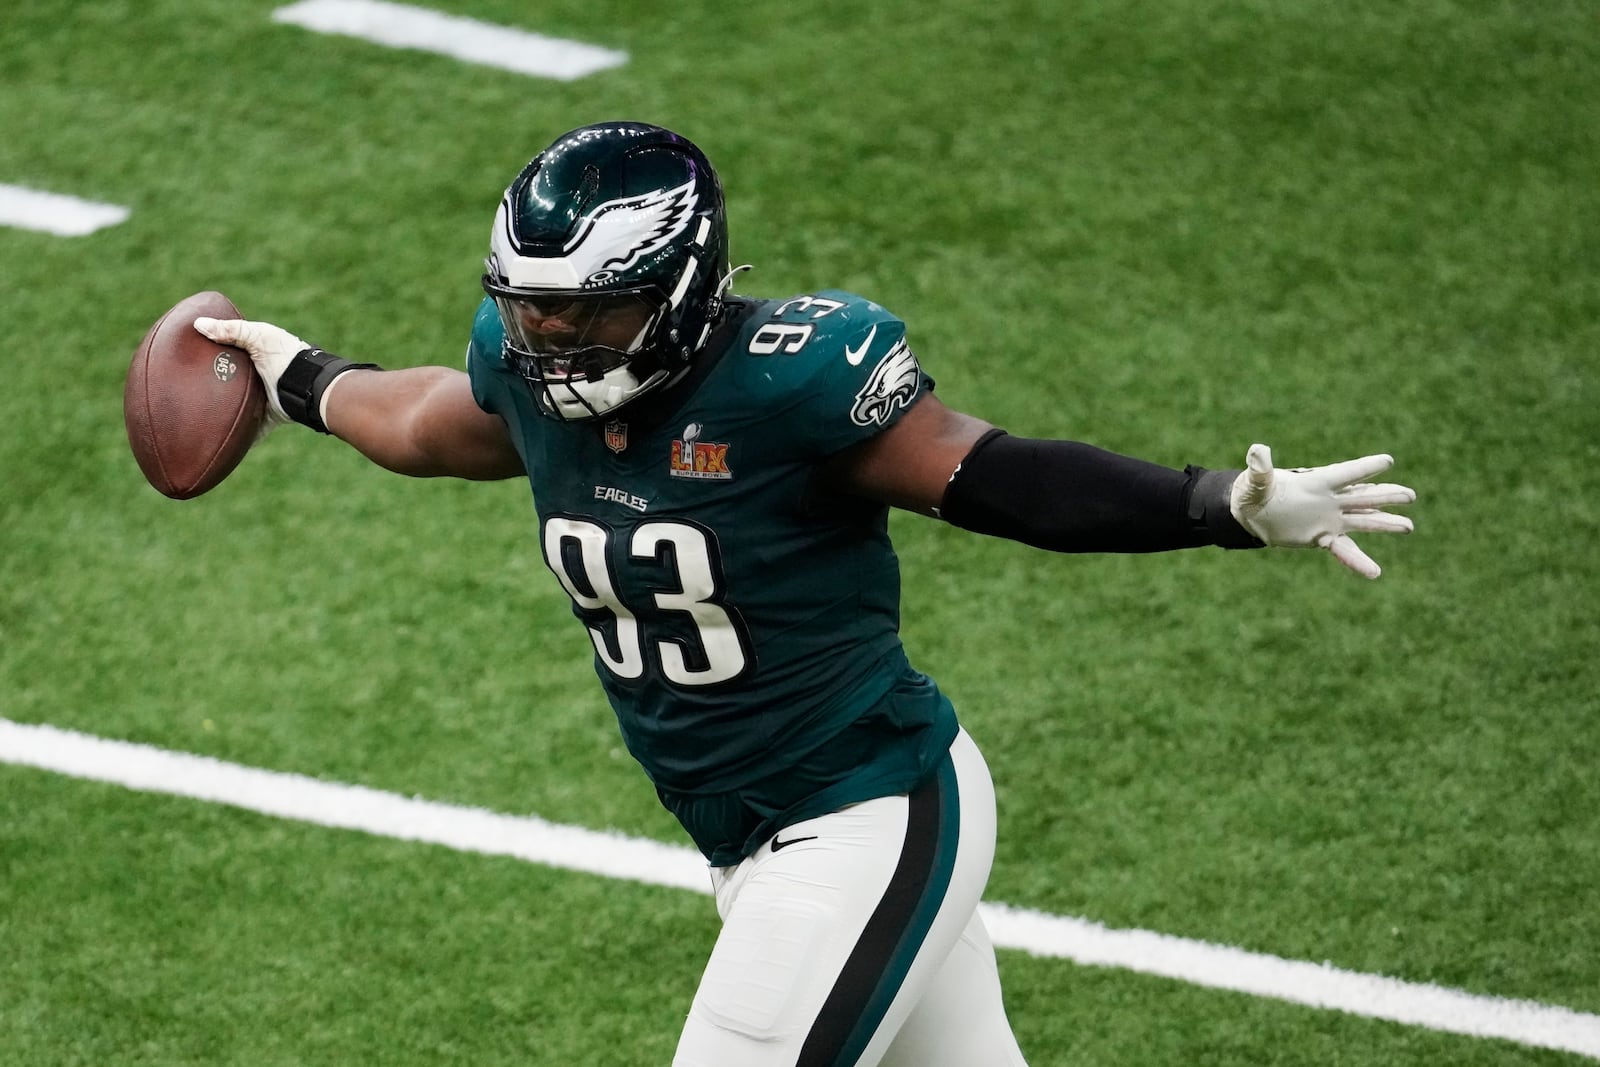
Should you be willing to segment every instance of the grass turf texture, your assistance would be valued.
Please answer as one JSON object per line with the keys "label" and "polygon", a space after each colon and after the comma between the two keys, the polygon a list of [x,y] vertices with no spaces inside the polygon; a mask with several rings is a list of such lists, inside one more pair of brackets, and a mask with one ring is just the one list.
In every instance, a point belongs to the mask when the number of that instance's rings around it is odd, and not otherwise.
{"label": "grass turf texture", "polygon": [[[281,430],[209,497],[174,505],[143,485],[122,436],[121,379],[143,329],[180,296],[207,287],[342,354],[398,365],[459,361],[492,211],[505,180],[555,132],[622,114],[674,125],[701,142],[723,170],[745,291],[775,296],[833,284],[868,293],[900,314],[947,401],[1023,433],[1075,437],[1171,464],[1236,465],[1253,439],[1294,465],[1389,449],[1421,495],[1414,538],[1362,538],[1389,573],[1366,584],[1312,553],[1194,553],[1137,559],[1056,557],[900,517],[908,647],[949,689],[996,772],[1003,830],[990,898],[1361,970],[1600,1011],[1600,554],[1599,194],[1600,33],[1586,4],[1086,4],[811,5],[778,18],[730,20],[723,5],[547,4],[453,0],[446,9],[630,51],[629,66],[571,84],[542,82],[271,24],[269,4],[20,2],[0,11],[0,180],[131,205],[128,223],[79,240],[0,229],[7,386],[0,394],[0,715],[431,797],[682,841],[621,747],[588,667],[588,642],[538,558],[524,488],[401,481],[303,430]],[[664,1062],[715,924],[708,900],[318,830],[1,768],[0,1062],[345,1062]],[[1554,1064],[1579,1060],[1003,953],[1009,1003],[1031,1063]]]}

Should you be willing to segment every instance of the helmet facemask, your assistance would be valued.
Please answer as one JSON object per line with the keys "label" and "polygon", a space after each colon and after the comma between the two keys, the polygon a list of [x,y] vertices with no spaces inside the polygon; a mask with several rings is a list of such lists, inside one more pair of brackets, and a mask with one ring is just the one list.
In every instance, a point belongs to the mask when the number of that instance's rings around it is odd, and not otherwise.
{"label": "helmet facemask", "polygon": [[667,302],[652,290],[602,293],[557,293],[535,296],[502,288],[485,277],[485,288],[495,300],[505,332],[504,359],[529,383],[544,413],[566,421],[596,418],[663,382],[668,374],[651,355],[648,344],[663,320]]}

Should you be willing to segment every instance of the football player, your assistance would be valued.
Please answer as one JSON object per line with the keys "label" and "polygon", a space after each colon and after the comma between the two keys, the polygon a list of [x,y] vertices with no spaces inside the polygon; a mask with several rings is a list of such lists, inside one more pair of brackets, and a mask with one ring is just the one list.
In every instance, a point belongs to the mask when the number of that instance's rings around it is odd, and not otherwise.
{"label": "football player", "polygon": [[608,122],[567,132],[531,161],[506,190],[496,215],[464,372],[439,366],[390,371],[333,356],[266,322],[200,320],[204,334],[247,349],[270,397],[271,417],[336,435],[385,468],[409,475],[529,479],[538,518],[538,548],[593,642],[595,667],[630,751],[706,858],[722,923],[673,1060],[678,1067],[968,1067],[1024,1063],[1004,1011],[992,948],[977,910],[995,845],[994,791],[982,756],[936,683],[910,665],[898,635],[899,569],[886,529],[890,506],[1056,551],[1148,552],[1191,547],[1319,546],[1367,578],[1379,568],[1348,536],[1355,531],[1409,532],[1410,521],[1382,509],[1414,500],[1407,487],[1368,482],[1392,464],[1382,455],[1306,470],[1275,470],[1266,447],[1250,447],[1245,470],[1175,470],[1072,442],[1022,439],[943,404],[908,344],[904,322],[868,298],[832,289],[770,300],[733,295],[723,192],[708,158],[683,136],[639,122]]}

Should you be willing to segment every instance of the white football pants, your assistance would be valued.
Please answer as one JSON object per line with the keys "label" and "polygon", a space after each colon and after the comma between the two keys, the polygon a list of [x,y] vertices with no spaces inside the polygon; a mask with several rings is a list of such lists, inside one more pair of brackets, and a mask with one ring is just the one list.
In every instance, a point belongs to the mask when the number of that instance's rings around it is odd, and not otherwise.
{"label": "white football pants", "polygon": [[976,910],[992,864],[996,824],[992,781],[980,752],[963,731],[934,777],[911,794],[881,798],[789,826],[738,865],[711,871],[723,927],[706,967],[674,1059],[673,1067],[1026,1067],[1004,1012],[992,945]]}

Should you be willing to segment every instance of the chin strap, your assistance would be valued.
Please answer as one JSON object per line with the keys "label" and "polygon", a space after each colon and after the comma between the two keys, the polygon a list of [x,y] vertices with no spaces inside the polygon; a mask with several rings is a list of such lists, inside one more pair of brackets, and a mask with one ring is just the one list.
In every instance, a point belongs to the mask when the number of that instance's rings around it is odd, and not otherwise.
{"label": "chin strap", "polygon": [[733,267],[722,277],[717,286],[714,294],[719,300],[726,293],[731,286],[733,278],[742,271],[753,270],[753,265],[749,263]]}
{"label": "chin strap", "polygon": [[751,264],[744,264],[731,268],[720,280],[710,296],[707,317],[699,341],[695,347],[695,351],[702,347],[722,315],[725,305],[725,297],[731,287],[734,277],[741,272],[754,269]]}

